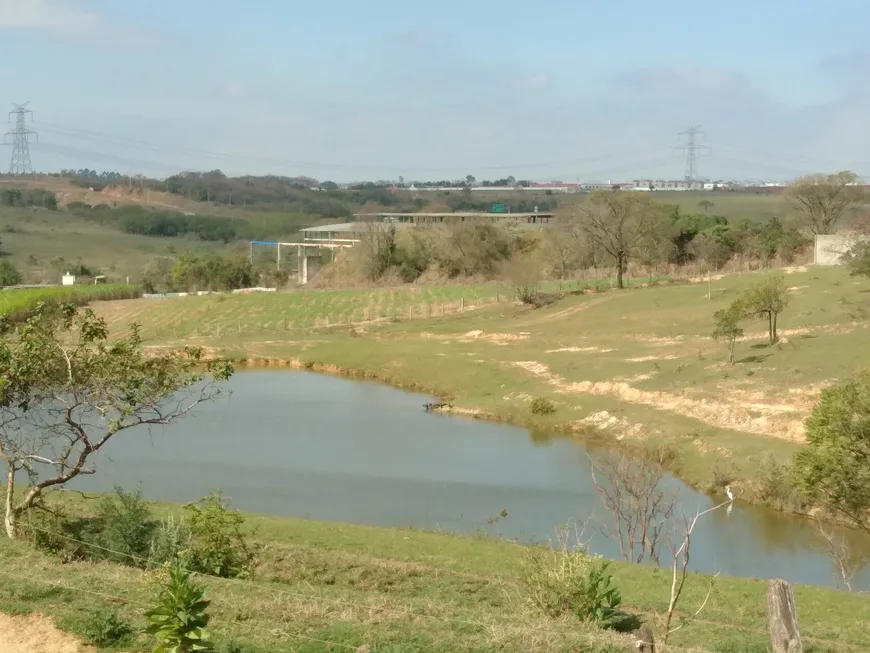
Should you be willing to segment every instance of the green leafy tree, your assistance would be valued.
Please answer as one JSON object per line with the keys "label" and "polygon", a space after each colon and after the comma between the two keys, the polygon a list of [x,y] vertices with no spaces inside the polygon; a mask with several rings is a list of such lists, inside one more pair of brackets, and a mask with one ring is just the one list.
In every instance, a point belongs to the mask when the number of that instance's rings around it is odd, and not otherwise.
{"label": "green leafy tree", "polygon": [[[6,466],[5,529],[9,538],[16,538],[19,519],[52,492],[79,476],[96,473],[91,458],[120,433],[141,426],[170,424],[220,393],[222,384],[232,373],[232,365],[205,361],[201,349],[190,347],[167,354],[155,355],[143,352],[141,335],[135,325],[124,338],[111,338],[105,321],[90,310],[64,305],[53,308],[40,304],[25,323],[17,327],[15,334],[0,341],[0,459]],[[23,476],[28,480],[19,493],[17,481]]]}
{"label": "green leafy tree", "polygon": [[169,282],[173,290],[180,291],[197,291],[201,290],[222,291],[251,287],[255,280],[255,275],[248,258],[242,257],[225,258],[215,254],[204,255],[188,254],[183,254],[171,269],[169,275]]}
{"label": "green leafy tree", "polygon": [[812,234],[833,234],[837,224],[848,210],[856,207],[866,200],[866,191],[859,185],[857,175],[850,171],[842,171],[837,173],[825,175],[819,174],[804,177],[791,184],[786,193],[786,200],[792,210],[804,224]]}
{"label": "green leafy tree", "polygon": [[13,286],[22,283],[23,279],[21,272],[8,260],[0,260],[0,286]]}
{"label": "green leafy tree", "polygon": [[744,293],[741,302],[746,315],[760,317],[768,321],[769,341],[771,345],[777,341],[777,324],[779,316],[789,304],[789,298],[784,277],[780,276],[772,276],[765,279]]}
{"label": "green leafy tree", "polygon": [[807,497],[821,504],[829,510],[846,518],[856,526],[870,533],[870,429],[870,371],[863,370],[846,382],[823,391],[819,402],[806,422],[807,445],[795,455],[794,474],[798,486]]}
{"label": "green leafy tree", "polygon": [[213,651],[209,633],[206,629],[210,619],[206,611],[211,602],[204,599],[204,589],[194,582],[191,573],[176,560],[169,568],[168,578],[161,586],[156,606],[144,614],[148,623],[145,631],[156,639],[158,644],[152,653],[188,653]]}
{"label": "green leafy tree", "polygon": [[739,325],[745,314],[744,308],[739,300],[731,303],[728,308],[714,312],[715,327],[711,337],[726,344],[728,351],[728,360],[729,364],[734,364],[734,354],[736,343],[744,334],[744,329]]}

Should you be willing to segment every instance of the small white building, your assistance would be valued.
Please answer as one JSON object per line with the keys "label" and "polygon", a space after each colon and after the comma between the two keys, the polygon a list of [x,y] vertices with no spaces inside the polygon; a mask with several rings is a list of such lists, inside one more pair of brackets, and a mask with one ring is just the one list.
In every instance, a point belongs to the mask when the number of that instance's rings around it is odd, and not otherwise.
{"label": "small white building", "polygon": [[62,276],[62,286],[70,286],[74,285],[76,277],[67,272]]}

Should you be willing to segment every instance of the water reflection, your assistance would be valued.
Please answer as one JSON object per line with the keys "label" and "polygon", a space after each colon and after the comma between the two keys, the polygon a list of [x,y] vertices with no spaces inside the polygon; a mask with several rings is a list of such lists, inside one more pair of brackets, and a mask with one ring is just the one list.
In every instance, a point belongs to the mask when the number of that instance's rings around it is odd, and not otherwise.
{"label": "water reflection", "polygon": [[[308,373],[275,370],[240,373],[231,380],[232,398],[213,404],[163,432],[130,434],[112,443],[110,459],[101,454],[98,475],[77,479],[74,486],[87,490],[108,490],[116,483],[129,488],[141,480],[145,495],[158,500],[191,501],[220,486],[239,508],[260,513],[387,526],[405,526],[471,533],[483,532],[524,541],[547,541],[560,523],[606,518],[590,477],[587,451],[574,442],[509,426],[424,413],[420,405],[431,399],[372,383],[344,380]],[[835,585],[829,558],[809,522],[736,502],[730,511],[718,510],[701,518],[693,537],[692,569],[756,577],[782,577],[793,582]],[[711,507],[713,501],[672,478],[665,479],[668,487],[679,491],[682,510],[688,514]],[[597,534],[590,545],[596,552],[619,558],[619,544]],[[866,567],[855,577],[855,589],[870,589],[870,572]],[[867,537],[849,535],[860,551],[870,552]],[[489,524],[504,509],[508,515]]]}

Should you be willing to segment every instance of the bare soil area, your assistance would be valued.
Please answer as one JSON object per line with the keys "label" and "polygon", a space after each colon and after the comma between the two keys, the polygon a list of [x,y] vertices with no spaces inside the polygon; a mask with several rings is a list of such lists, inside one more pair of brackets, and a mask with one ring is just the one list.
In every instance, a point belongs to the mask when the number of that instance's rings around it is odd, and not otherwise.
{"label": "bare soil area", "polygon": [[19,616],[8,616],[0,613],[0,653],[95,653],[96,649],[82,643],[72,636],[59,630],[50,619],[42,615],[34,614]]}

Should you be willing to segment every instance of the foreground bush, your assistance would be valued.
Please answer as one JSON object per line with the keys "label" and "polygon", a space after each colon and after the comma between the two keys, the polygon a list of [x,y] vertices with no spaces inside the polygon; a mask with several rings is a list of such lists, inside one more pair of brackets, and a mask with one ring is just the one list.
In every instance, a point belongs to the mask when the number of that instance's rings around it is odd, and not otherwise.
{"label": "foreground bush", "polygon": [[44,510],[31,511],[22,525],[25,536],[39,550],[59,557],[65,561],[84,560],[99,561],[106,560],[128,566],[154,569],[179,560],[192,572],[228,578],[251,576],[256,553],[242,529],[245,517],[239,512],[231,509],[218,490],[196,503],[185,506],[185,517],[168,516],[160,521],[154,520],[147,502],[142,499],[140,488],[130,492],[116,487],[113,495],[103,496],[94,515],[83,517],[70,516],[63,511],[63,504],[46,505]]}
{"label": "foreground bush", "polygon": [[230,509],[219,491],[215,491],[196,504],[185,505],[191,536],[191,540],[187,562],[191,571],[227,578],[249,576],[253,568],[255,555],[241,529],[245,519],[240,512]]}
{"label": "foreground bush", "polygon": [[522,565],[521,581],[527,592],[529,601],[534,607],[555,618],[570,614],[581,620],[607,624],[616,616],[621,600],[620,591],[613,585],[612,576],[607,572],[609,563],[583,552],[564,549],[558,551],[538,547],[527,549]]}

